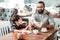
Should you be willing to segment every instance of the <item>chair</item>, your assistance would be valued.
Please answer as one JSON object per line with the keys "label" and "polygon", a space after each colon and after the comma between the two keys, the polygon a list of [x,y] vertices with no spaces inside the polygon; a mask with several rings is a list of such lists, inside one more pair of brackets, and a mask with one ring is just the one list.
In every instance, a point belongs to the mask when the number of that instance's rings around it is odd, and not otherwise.
{"label": "chair", "polygon": [[10,22],[8,21],[1,21],[0,24],[0,37],[5,35],[9,33],[10,33],[11,27],[10,26]]}
{"label": "chair", "polygon": [[[60,37],[60,18],[54,18],[55,23],[55,27],[58,31],[57,32],[57,38],[58,38]],[[57,39],[57,40],[58,40],[58,39]]]}

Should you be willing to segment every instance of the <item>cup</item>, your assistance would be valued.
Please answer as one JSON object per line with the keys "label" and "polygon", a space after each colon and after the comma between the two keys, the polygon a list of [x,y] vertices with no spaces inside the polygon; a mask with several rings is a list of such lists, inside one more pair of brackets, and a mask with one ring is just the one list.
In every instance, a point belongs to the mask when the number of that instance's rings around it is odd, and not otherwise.
{"label": "cup", "polygon": [[26,38],[26,34],[24,33],[22,33],[22,39],[25,40]]}
{"label": "cup", "polygon": [[14,39],[18,39],[16,40],[22,39],[22,33],[14,32],[13,35],[14,35]]}
{"label": "cup", "polygon": [[34,29],[36,30],[33,30],[33,33],[36,34],[38,33],[38,30]]}
{"label": "cup", "polygon": [[16,40],[17,38],[17,33],[19,32],[13,32],[13,35]]}
{"label": "cup", "polygon": [[47,32],[47,28],[43,28],[42,27],[41,32]]}

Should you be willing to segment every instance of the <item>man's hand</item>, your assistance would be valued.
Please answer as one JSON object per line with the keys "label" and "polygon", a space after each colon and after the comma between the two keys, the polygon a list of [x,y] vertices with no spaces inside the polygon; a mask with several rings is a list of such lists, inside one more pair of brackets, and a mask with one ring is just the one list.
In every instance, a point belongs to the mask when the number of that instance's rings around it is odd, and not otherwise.
{"label": "man's hand", "polygon": [[52,25],[46,25],[45,27],[49,29],[51,29],[55,27]]}
{"label": "man's hand", "polygon": [[33,27],[37,27],[36,26],[34,23],[30,25]]}

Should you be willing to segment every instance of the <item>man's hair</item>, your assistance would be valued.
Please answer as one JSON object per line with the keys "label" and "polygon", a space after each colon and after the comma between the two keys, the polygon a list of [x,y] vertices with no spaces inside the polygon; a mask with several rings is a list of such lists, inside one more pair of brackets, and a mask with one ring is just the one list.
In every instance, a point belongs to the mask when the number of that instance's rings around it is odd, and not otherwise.
{"label": "man's hair", "polygon": [[45,8],[45,3],[43,1],[39,1],[38,3],[42,3]]}
{"label": "man's hair", "polygon": [[14,15],[12,19],[12,21],[14,24],[16,20],[17,22],[21,17],[22,19],[22,17],[18,15]]}

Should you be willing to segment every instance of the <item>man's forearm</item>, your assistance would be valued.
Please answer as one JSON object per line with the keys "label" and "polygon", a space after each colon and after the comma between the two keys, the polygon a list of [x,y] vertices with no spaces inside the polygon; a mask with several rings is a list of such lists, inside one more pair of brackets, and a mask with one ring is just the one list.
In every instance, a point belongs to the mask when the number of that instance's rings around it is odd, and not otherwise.
{"label": "man's forearm", "polygon": [[45,27],[49,29],[51,29],[55,27],[52,25],[46,25]]}

